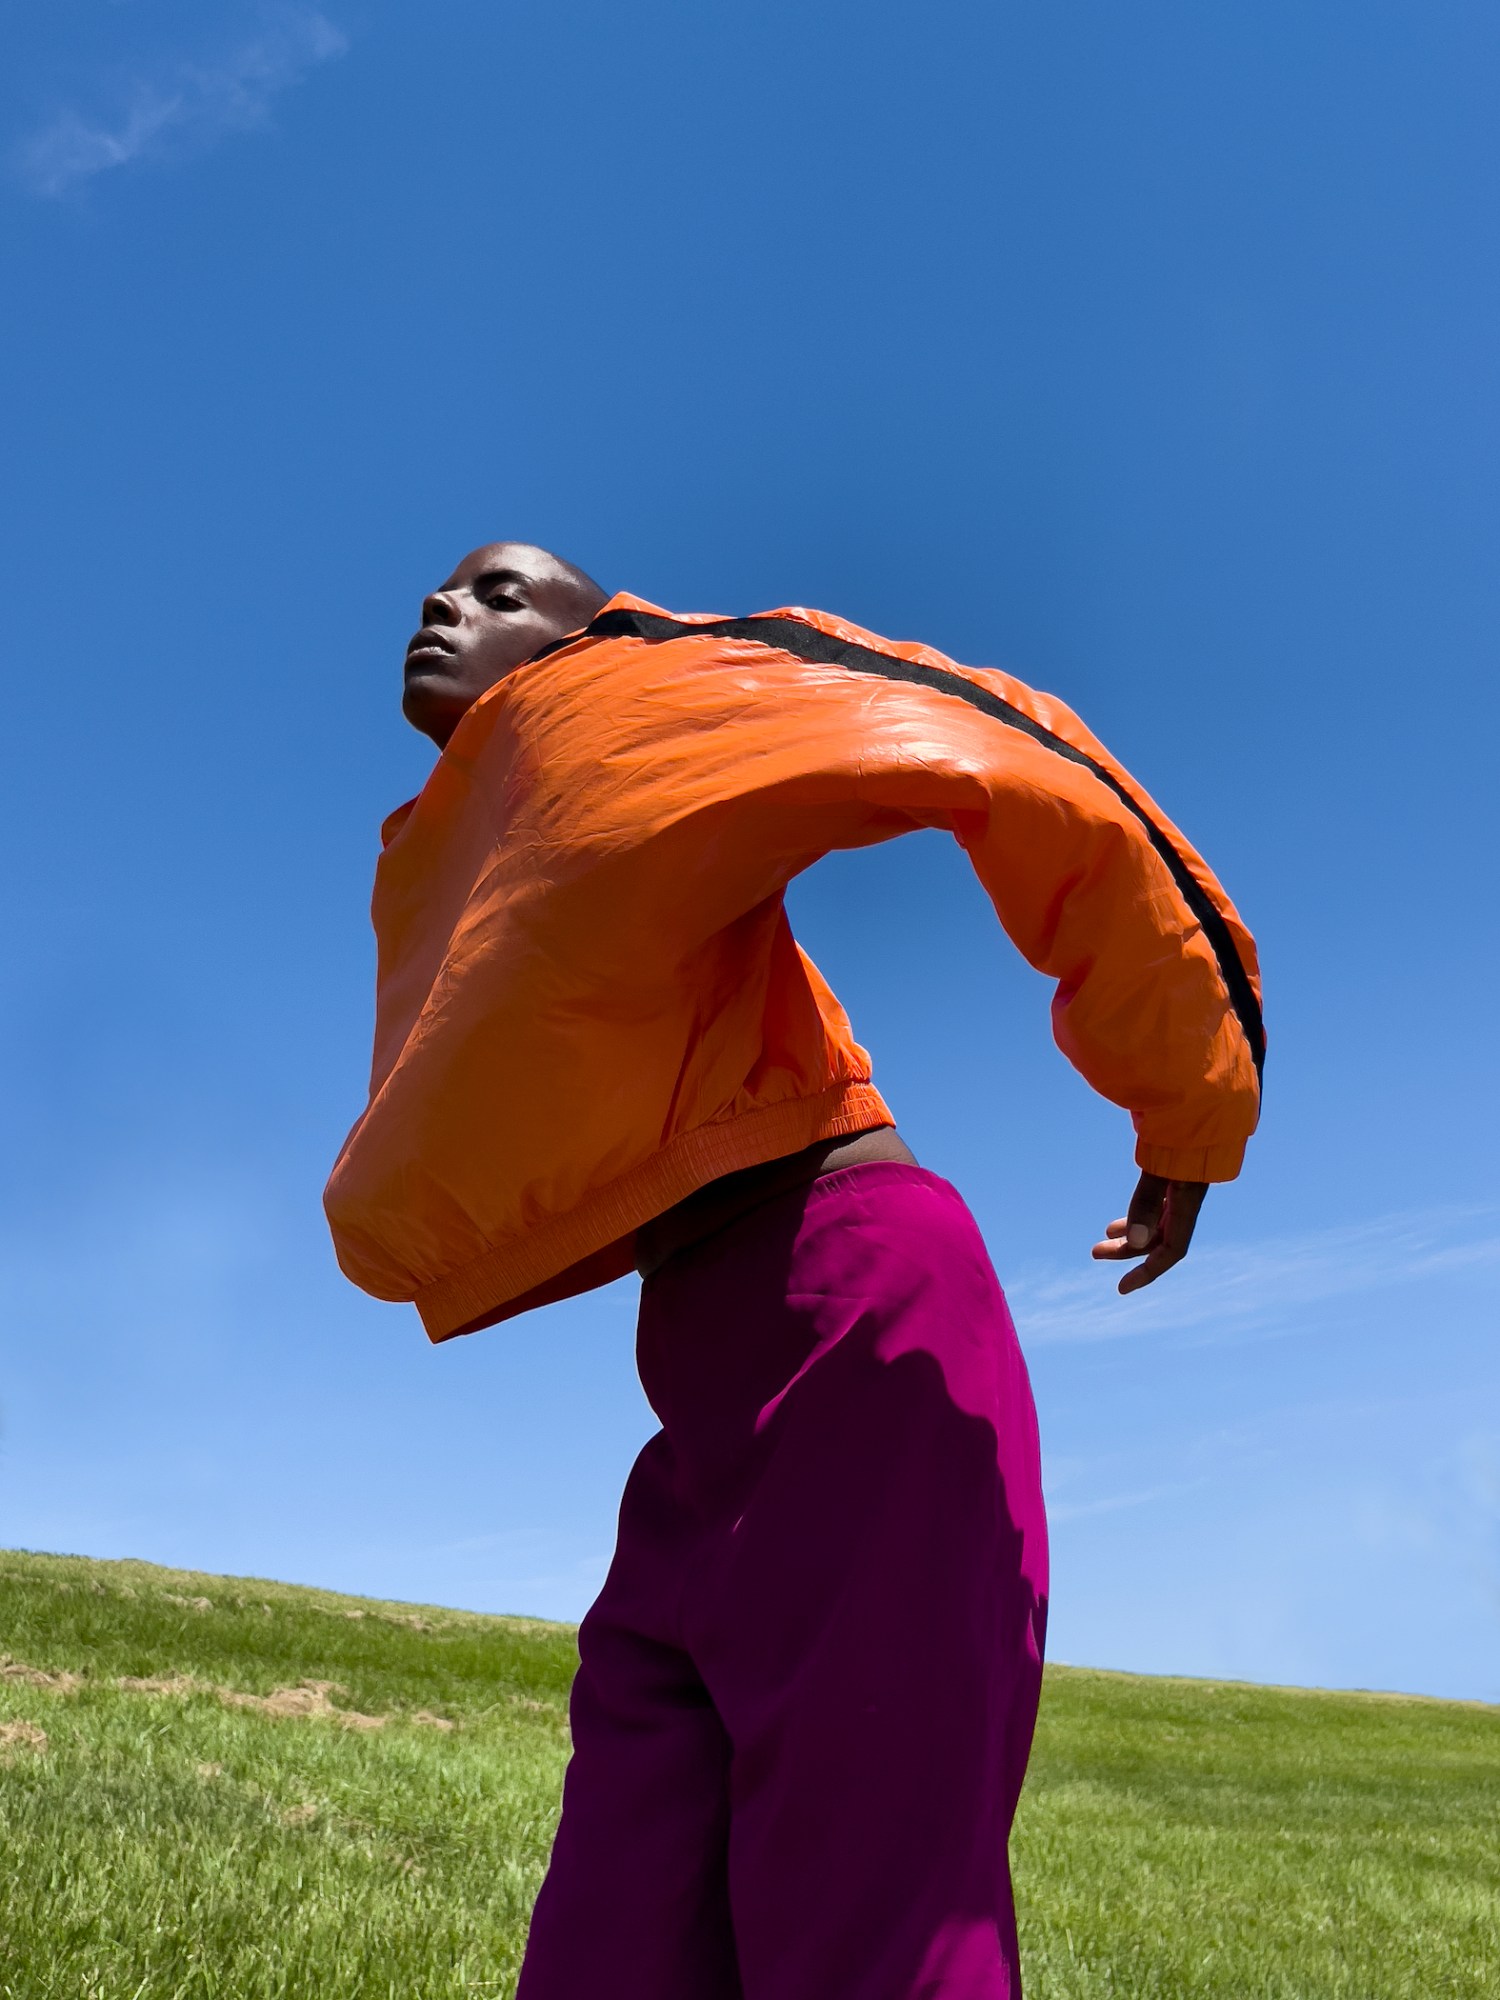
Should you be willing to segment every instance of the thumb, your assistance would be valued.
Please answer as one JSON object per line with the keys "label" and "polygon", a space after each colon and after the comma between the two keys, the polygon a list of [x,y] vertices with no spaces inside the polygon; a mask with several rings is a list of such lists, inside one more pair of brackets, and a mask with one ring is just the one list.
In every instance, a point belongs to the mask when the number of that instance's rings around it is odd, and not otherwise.
{"label": "thumb", "polygon": [[1162,1223],[1169,1183],[1165,1178],[1142,1172],[1130,1202],[1127,1215],[1126,1242],[1132,1251],[1145,1251],[1158,1235]]}

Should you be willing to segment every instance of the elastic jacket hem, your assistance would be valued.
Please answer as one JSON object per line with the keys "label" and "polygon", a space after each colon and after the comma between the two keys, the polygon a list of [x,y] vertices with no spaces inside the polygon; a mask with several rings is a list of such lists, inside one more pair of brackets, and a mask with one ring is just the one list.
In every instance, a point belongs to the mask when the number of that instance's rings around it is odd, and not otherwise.
{"label": "elastic jacket hem", "polygon": [[683,1132],[652,1157],[585,1198],[577,1206],[509,1242],[490,1246],[480,1257],[418,1291],[415,1303],[429,1339],[435,1343],[623,1276],[633,1268],[633,1233],[643,1224],[720,1176],[787,1156],[822,1141],[895,1123],[878,1090],[868,1083],[846,1081],[808,1098],[781,1101],[749,1112],[731,1121]]}
{"label": "elastic jacket hem", "polygon": [[1230,1181],[1237,1177],[1243,1164],[1246,1141],[1201,1148],[1174,1148],[1142,1143],[1136,1145],[1135,1164],[1144,1171],[1165,1179],[1211,1183]]}

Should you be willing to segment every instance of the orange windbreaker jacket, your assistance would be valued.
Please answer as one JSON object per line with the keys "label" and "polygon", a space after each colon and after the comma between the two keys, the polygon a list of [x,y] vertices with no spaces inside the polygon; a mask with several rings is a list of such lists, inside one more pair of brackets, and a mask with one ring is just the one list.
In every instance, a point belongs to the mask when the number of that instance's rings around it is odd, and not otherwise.
{"label": "orange windbreaker jacket", "polygon": [[631,1268],[633,1231],[713,1177],[891,1120],[840,1004],[792,938],[782,901],[787,882],[825,853],[936,825],[955,833],[1021,953],[1058,983],[1052,1012],[1057,1043],[1092,1086],[1133,1113],[1139,1166],[1169,1178],[1232,1179],[1257,1119],[1263,1042],[1254,943],[1205,862],[1067,707],[1000,672],[962,667],[921,644],[894,644],[822,613],[793,608],[744,619],[675,617],[622,594],[583,631],[516,669],[465,715],[419,797],[386,821],[372,907],[379,951],[370,1103],[341,1150],[324,1198],[342,1269],[377,1298],[414,1301],[434,1341],[609,1280]]}

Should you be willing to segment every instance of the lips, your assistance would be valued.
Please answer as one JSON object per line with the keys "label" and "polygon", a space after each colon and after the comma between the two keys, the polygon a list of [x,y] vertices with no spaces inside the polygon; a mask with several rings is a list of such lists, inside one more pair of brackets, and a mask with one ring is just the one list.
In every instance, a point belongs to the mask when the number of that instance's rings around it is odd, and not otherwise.
{"label": "lips", "polygon": [[412,664],[419,660],[430,660],[454,657],[456,648],[442,633],[430,628],[423,628],[410,640],[406,653],[406,662]]}

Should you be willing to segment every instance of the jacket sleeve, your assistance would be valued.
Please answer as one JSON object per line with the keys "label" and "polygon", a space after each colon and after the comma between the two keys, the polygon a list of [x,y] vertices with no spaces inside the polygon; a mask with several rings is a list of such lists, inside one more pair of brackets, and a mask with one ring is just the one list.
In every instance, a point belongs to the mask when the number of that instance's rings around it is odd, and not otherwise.
{"label": "jacket sleeve", "polygon": [[[1254,943],[1221,886],[1187,841],[1067,708],[1003,675],[955,669],[947,662],[927,682],[935,738],[927,754],[947,779],[951,806],[942,815],[964,847],[1008,934],[1032,966],[1057,981],[1051,1016],[1057,1044],[1086,1080],[1133,1115],[1139,1167],[1168,1178],[1213,1182],[1235,1178],[1258,1117],[1263,1039]],[[948,712],[938,726],[934,704]]]}
{"label": "jacket sleeve", "polygon": [[[822,613],[795,608],[739,620],[683,622],[638,606],[613,614],[612,633],[624,635],[623,694],[609,705],[614,748],[595,762],[608,779],[612,834],[599,842],[587,911],[570,928],[608,956],[612,979],[625,961],[677,984],[708,940],[778,899],[788,880],[832,848],[869,844],[918,826],[947,826],[965,849],[1009,936],[1032,965],[1056,982],[1052,1024],[1059,1047],[1090,1084],[1133,1116],[1140,1166],[1170,1179],[1231,1180],[1258,1119],[1263,1042],[1254,944],[1222,887],[1181,834],[1066,706],[1001,673],[962,667],[930,648],[886,640]],[[655,941],[649,956],[634,949],[641,936]],[[597,714],[597,671],[586,684]]]}
{"label": "jacket sleeve", "polygon": [[927,647],[885,641],[816,612],[748,620],[743,627],[794,660],[802,694],[795,724],[808,765],[843,771],[860,798],[865,821],[822,842],[823,848],[883,838],[912,825],[946,825],[963,845],[1009,936],[1033,966],[1056,981],[1053,1032],[1062,1051],[1096,1091],[1130,1111],[1137,1132],[1137,1164],[1166,1178],[1209,1181],[1234,1179],[1258,1118],[1264,1045],[1255,945],[1221,885],[1181,833],[1065,705],[1002,673],[961,667]]}
{"label": "jacket sleeve", "polygon": [[[760,640],[770,651],[765,681],[752,677],[753,658],[717,661],[729,681],[691,753],[713,796],[731,801],[721,833],[693,825],[669,874],[675,889],[692,878],[715,908],[693,911],[706,928],[749,906],[832,847],[863,844],[921,825],[949,827],[966,851],[1009,936],[1031,964],[1056,982],[1052,1021],[1058,1045],[1087,1081],[1134,1118],[1139,1166],[1167,1178],[1206,1181],[1234,1179],[1258,1119],[1263,1041],[1255,944],[1217,879],[1175,826],[1065,705],[1000,672],[963,668],[927,647],[891,643],[818,613],[796,612],[746,619],[723,636]],[[717,658],[707,639],[701,665]]]}

